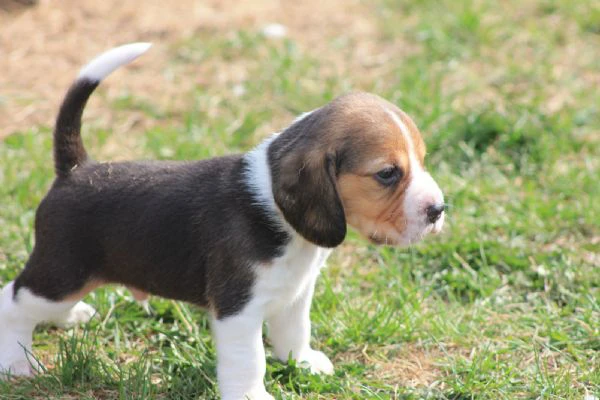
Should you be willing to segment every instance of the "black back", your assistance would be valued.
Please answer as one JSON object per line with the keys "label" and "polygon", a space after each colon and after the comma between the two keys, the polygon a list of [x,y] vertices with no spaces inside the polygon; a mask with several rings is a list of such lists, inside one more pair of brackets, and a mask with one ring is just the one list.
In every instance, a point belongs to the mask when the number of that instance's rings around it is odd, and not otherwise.
{"label": "black back", "polygon": [[248,300],[254,279],[253,265],[279,256],[290,237],[272,223],[267,211],[257,204],[245,181],[246,161],[239,155],[189,163],[169,162],[85,164],[75,169],[68,177],[58,178],[39,208],[36,218],[36,244],[28,266],[16,283],[15,290],[26,281],[30,289],[52,299],[61,299],[91,280],[121,283],[158,295],[212,307],[220,318],[241,310]]}

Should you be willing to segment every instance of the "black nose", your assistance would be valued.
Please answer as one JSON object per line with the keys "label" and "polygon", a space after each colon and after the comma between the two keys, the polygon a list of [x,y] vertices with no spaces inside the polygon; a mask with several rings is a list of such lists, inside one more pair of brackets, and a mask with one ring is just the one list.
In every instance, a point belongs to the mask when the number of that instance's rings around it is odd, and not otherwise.
{"label": "black nose", "polygon": [[445,205],[442,203],[438,204],[435,204],[431,205],[426,208],[427,219],[429,223],[434,223],[439,219],[445,208]]}

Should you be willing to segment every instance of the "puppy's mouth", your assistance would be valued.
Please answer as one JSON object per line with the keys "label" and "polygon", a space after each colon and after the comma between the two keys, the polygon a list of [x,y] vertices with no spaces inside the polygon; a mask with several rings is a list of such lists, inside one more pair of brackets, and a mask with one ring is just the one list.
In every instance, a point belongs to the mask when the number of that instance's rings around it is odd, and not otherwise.
{"label": "puppy's mouth", "polygon": [[374,244],[379,245],[384,245],[391,244],[386,236],[385,241],[384,239],[374,235],[375,234],[372,234],[368,236],[369,241]]}
{"label": "puppy's mouth", "polygon": [[443,212],[438,220],[432,224],[431,225],[431,233],[435,235],[439,234],[442,230],[443,224],[444,226],[445,214],[447,213]]}
{"label": "puppy's mouth", "polygon": [[430,234],[436,235],[441,232],[444,222],[443,215],[438,221],[424,225],[414,230],[407,229],[409,231],[401,233],[396,231],[387,233],[379,232],[372,233],[367,236],[370,242],[375,245],[392,246],[398,246],[407,247],[418,243]]}
{"label": "puppy's mouth", "polygon": [[368,234],[368,238],[371,243],[376,245],[391,246],[403,245],[402,235],[395,233],[392,235],[373,233],[369,235]]}

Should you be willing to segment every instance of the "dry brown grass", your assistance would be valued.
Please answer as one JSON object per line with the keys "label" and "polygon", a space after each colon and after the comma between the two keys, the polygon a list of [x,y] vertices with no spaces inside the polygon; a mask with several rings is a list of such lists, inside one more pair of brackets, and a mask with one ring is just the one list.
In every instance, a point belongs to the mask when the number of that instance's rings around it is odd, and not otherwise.
{"label": "dry brown grass", "polygon": [[371,349],[366,346],[362,348],[353,350],[340,354],[337,358],[345,362],[352,361],[374,366],[369,374],[372,379],[390,382],[400,386],[414,388],[435,386],[443,378],[444,373],[439,361],[448,356],[439,349],[424,347],[416,343],[407,343],[401,345],[387,346],[375,349]]}
{"label": "dry brown grass", "polygon": [[[0,86],[2,90],[0,100],[0,137],[39,125],[51,126],[60,99],[79,68],[92,57],[105,50],[118,44],[135,41],[150,41],[154,43],[153,58],[139,61],[127,70],[119,72],[125,82],[105,88],[102,96],[92,102],[86,112],[93,118],[109,118],[102,123],[110,124],[116,116],[106,105],[124,90],[150,97],[157,108],[177,111],[186,107],[186,93],[197,81],[196,76],[201,76],[202,66],[194,65],[173,66],[168,63],[173,57],[174,45],[199,32],[208,32],[212,35],[223,35],[238,29],[259,30],[268,23],[278,22],[286,26],[290,37],[302,48],[310,49],[312,56],[325,58],[328,73],[344,73],[349,67],[347,60],[356,68],[372,71],[383,65],[386,52],[380,48],[379,34],[372,13],[358,0],[347,1],[337,0],[326,2],[311,0],[301,2],[256,0],[245,2],[213,0],[183,0],[166,5],[160,1],[136,2],[77,0],[41,0],[38,5],[31,7],[7,7],[0,10],[0,45],[3,55],[0,59]],[[351,54],[331,50],[331,41],[339,38],[341,33],[350,44]],[[130,115],[124,126],[145,127],[141,118]],[[242,67],[224,64],[223,77],[236,76],[230,72]]]}

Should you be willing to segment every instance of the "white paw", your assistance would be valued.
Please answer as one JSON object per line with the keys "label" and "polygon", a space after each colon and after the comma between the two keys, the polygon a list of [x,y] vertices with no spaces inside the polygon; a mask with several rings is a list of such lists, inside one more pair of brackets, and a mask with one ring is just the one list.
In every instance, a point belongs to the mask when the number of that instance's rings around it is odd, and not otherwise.
{"label": "white paw", "polygon": [[332,375],[334,371],[334,367],[332,363],[329,359],[323,352],[310,349],[299,359],[299,366],[302,367],[309,368],[311,373],[315,374],[319,374]]}
{"label": "white paw", "polygon": [[34,375],[34,371],[31,363],[25,358],[18,360],[5,364],[0,359],[0,380],[6,379],[17,376],[29,377]]}
{"label": "white paw", "polygon": [[260,387],[256,388],[249,391],[241,397],[238,391],[238,394],[228,393],[223,393],[221,399],[224,400],[274,400],[275,398],[267,392],[263,385]]}
{"label": "white paw", "polygon": [[250,400],[276,400],[273,396],[268,393],[264,387],[257,389],[250,392],[246,394],[245,399]]}
{"label": "white paw", "polygon": [[86,323],[96,314],[96,310],[91,306],[81,301],[74,305],[64,317],[50,321],[54,323],[60,327],[69,327],[80,324]]}
{"label": "white paw", "polygon": [[33,376],[35,370],[41,367],[32,355],[30,355],[30,341],[26,336],[17,334],[6,329],[5,331],[0,331],[0,380],[6,379],[13,376]]}
{"label": "white paw", "polygon": [[32,376],[34,371],[32,365],[38,367],[37,363],[33,357],[28,357],[31,349],[31,334],[28,328],[24,330],[17,326],[15,330],[15,319],[9,320],[4,319],[0,309],[0,380],[8,378],[12,376]]}

